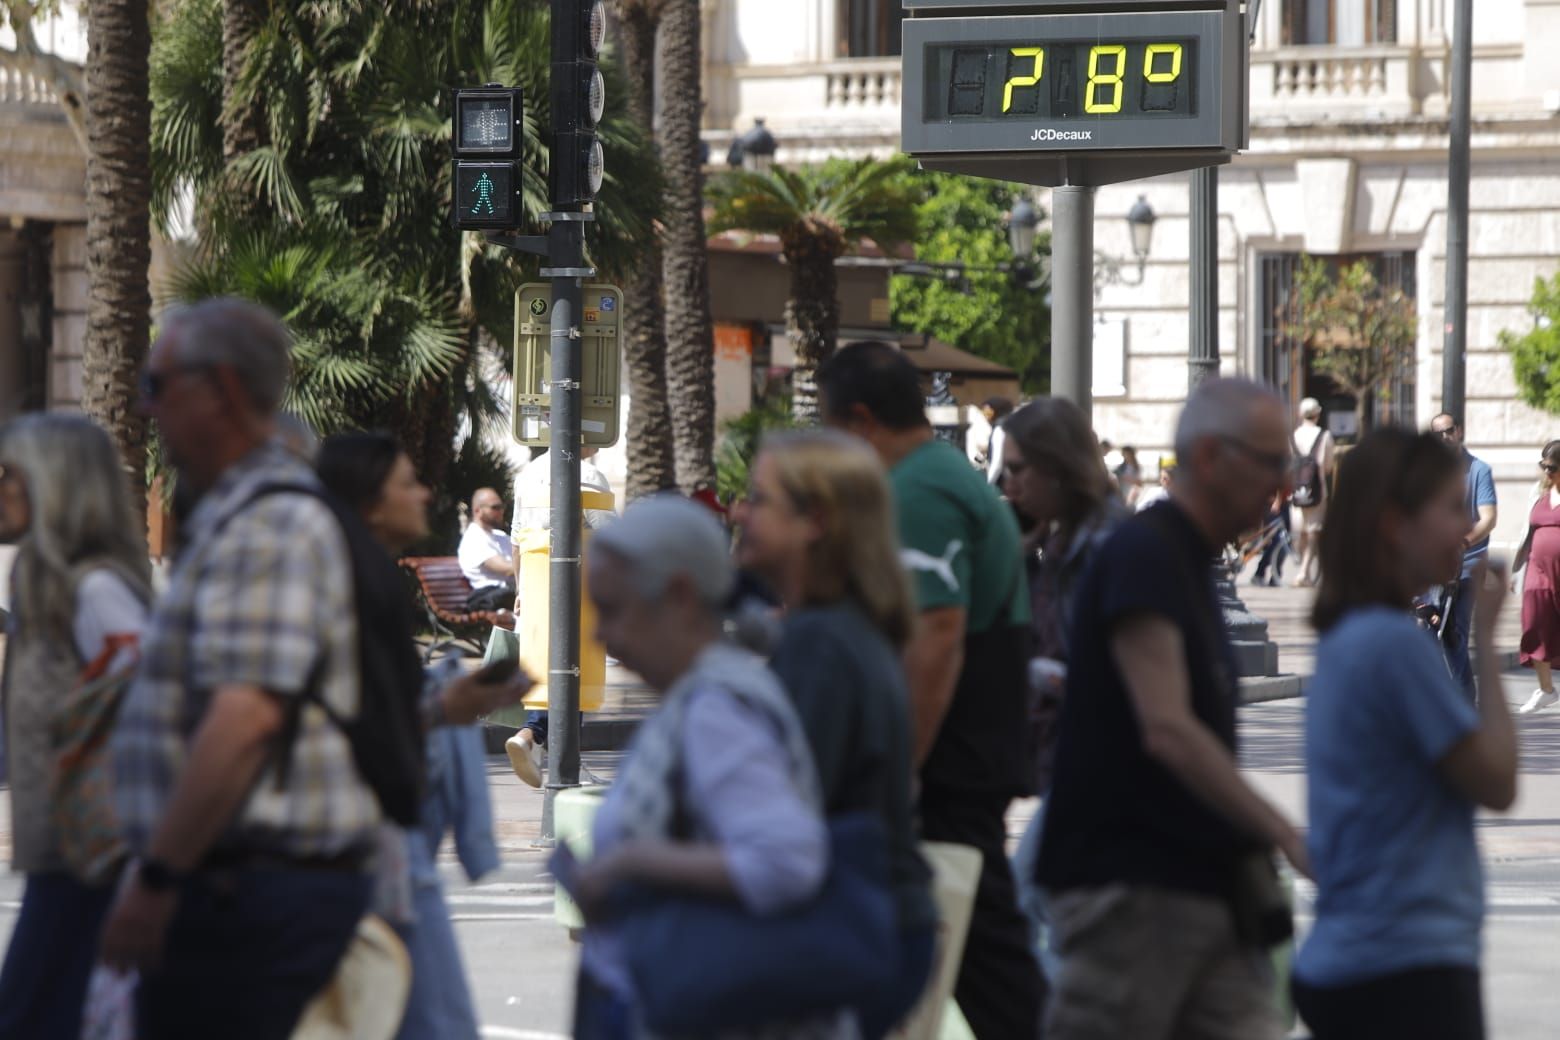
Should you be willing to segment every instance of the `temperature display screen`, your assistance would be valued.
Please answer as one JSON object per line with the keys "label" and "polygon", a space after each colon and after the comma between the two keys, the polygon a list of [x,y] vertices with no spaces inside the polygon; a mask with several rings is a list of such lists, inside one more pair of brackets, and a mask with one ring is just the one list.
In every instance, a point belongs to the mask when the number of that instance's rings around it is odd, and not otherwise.
{"label": "temperature display screen", "polygon": [[513,146],[514,120],[514,103],[508,97],[472,97],[460,99],[459,148],[488,151],[507,151]]}
{"label": "temperature display screen", "polygon": [[928,121],[1022,121],[1099,120],[1127,117],[1162,119],[1195,117],[1198,113],[1198,41],[1192,38],[1096,40],[1075,40],[932,45],[927,48],[923,116]]}

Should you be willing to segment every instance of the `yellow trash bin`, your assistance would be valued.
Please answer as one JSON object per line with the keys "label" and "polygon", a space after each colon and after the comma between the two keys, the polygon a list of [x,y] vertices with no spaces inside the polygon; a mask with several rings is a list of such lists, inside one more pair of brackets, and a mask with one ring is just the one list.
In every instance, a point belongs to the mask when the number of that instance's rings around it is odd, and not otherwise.
{"label": "yellow trash bin", "polygon": [[[559,791],[554,803],[554,819],[555,837],[558,842],[568,844],[575,857],[582,862],[588,861],[593,855],[592,829],[595,816],[608,790],[602,786],[588,786]],[[555,890],[554,916],[557,922],[572,931],[584,928],[584,921],[578,907],[560,885]]]}
{"label": "yellow trash bin", "polygon": [[[548,709],[546,680],[549,672],[550,535],[547,530],[525,529],[515,545],[518,567],[520,609],[517,624],[521,661],[526,671],[537,680],[537,685],[525,696],[524,707],[534,710]],[[604,701],[606,649],[594,639],[596,616],[582,574],[580,677],[581,711],[599,711]],[[581,510],[613,510],[615,503],[614,496],[601,492],[581,490]],[[586,529],[583,544],[588,554],[589,533]]]}

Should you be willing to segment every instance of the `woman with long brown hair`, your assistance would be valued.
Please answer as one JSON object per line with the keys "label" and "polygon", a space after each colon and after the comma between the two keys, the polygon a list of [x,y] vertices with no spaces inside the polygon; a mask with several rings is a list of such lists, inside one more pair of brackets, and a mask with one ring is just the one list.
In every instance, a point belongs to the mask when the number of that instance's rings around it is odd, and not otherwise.
{"label": "woman with long brown hair", "polygon": [[1386,1036],[1435,1036],[1455,1040],[1479,1040],[1484,1034],[1479,968],[1483,906],[1482,877],[1474,830],[1476,808],[1508,809],[1515,798],[1518,749],[1491,641],[1506,590],[1504,575],[1475,574],[1477,670],[1484,693],[1475,709],[1451,677],[1434,637],[1417,625],[1408,611],[1414,595],[1459,573],[1468,525],[1463,461],[1436,436],[1388,428],[1369,435],[1343,459],[1321,544],[1321,585],[1312,620],[1320,634],[1316,673],[1307,689],[1306,752],[1310,828],[1307,839],[1318,889],[1315,924],[1295,963],[1295,1001],[1317,1040]]}
{"label": "woman with long brown hair", "polygon": [[1513,571],[1524,571],[1522,585],[1522,612],[1521,663],[1534,669],[1539,686],[1518,712],[1529,714],[1553,705],[1560,699],[1554,687],[1553,668],[1560,659],[1560,479],[1560,439],[1545,444],[1539,464],[1541,475],[1530,511],[1526,536],[1513,565]]}
{"label": "woman with long brown hair", "polygon": [[912,768],[907,686],[899,655],[911,635],[914,616],[909,582],[901,564],[889,485],[877,456],[866,445],[843,434],[817,431],[785,434],[767,439],[754,465],[751,490],[737,512],[740,563],[767,580],[786,606],[784,625],[770,663],[796,705],[816,761],[828,816],[864,810],[880,815],[887,828],[902,939],[898,986],[890,999],[860,1011],[863,1037],[882,1037],[910,1011],[928,979],[934,946],[936,919],[929,888],[929,870],[916,849],[911,807]]}

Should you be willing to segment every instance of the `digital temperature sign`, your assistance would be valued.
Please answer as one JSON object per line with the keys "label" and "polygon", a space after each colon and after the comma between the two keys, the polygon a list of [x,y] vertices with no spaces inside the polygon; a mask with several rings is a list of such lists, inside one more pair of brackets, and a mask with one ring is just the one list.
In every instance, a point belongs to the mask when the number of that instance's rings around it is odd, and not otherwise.
{"label": "digital temperature sign", "polygon": [[1103,184],[1225,162],[1246,143],[1247,26],[1237,0],[1166,0],[1160,4],[1114,0],[905,0],[902,147],[927,167],[1039,184]]}

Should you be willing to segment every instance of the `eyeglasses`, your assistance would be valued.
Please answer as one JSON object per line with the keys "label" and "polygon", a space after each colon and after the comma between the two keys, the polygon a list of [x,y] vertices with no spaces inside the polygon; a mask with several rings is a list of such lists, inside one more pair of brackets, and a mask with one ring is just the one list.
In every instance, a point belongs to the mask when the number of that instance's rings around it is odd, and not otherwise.
{"label": "eyeglasses", "polygon": [[1287,471],[1291,464],[1290,456],[1286,453],[1272,453],[1260,451],[1236,437],[1225,435],[1221,435],[1218,439],[1229,446],[1235,448],[1263,469],[1276,474],[1281,474]]}
{"label": "eyeglasses", "polygon": [[[1560,466],[1544,462],[1540,462],[1539,467],[1544,473],[1552,475],[1560,470]],[[3,477],[4,469],[0,466],[0,477]]]}
{"label": "eyeglasses", "polygon": [[1433,434],[1444,439],[1454,439],[1458,429],[1454,426],[1443,429],[1432,430]]}
{"label": "eyeglasses", "polygon": [[205,364],[181,364],[159,371],[148,368],[142,370],[138,383],[138,390],[143,401],[155,402],[163,395],[174,378],[181,374],[206,371],[213,367]]}

